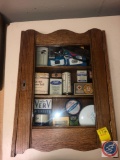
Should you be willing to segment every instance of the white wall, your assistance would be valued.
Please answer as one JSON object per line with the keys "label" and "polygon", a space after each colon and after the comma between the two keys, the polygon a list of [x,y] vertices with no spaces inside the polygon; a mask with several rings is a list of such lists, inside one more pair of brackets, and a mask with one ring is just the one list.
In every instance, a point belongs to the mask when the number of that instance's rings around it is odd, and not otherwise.
{"label": "white wall", "polygon": [[112,17],[87,18],[81,19],[68,19],[58,20],[44,21],[24,22],[16,23],[12,23],[8,26],[7,33],[6,59],[5,78],[5,90],[4,107],[3,142],[3,160],[45,160],[82,160],[101,160],[101,150],[99,149],[92,151],[86,152],[82,152],[69,149],[61,149],[56,151],[48,152],[40,152],[33,149],[27,150],[24,155],[18,155],[14,158],[10,158],[11,147],[12,137],[13,126],[14,114],[15,104],[16,88],[18,69],[19,52],[20,46],[20,41],[21,31],[29,29],[33,29],[42,33],[49,33],[59,29],[67,29],[76,32],[81,33],[93,28],[97,28],[103,30],[105,30],[107,39],[109,57],[110,61],[110,68],[112,81],[113,93],[114,103],[116,118],[117,127],[119,143],[120,145],[120,127],[119,123],[120,105],[120,101],[119,103],[120,97],[120,16],[114,16]]}

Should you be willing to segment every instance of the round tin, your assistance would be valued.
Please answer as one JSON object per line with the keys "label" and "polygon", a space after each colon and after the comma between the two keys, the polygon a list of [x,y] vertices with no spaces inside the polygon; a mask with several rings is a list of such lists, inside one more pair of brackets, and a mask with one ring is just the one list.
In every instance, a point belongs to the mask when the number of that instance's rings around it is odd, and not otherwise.
{"label": "round tin", "polygon": [[49,121],[49,115],[47,114],[35,114],[35,123],[41,125],[48,125]]}
{"label": "round tin", "polygon": [[70,100],[67,102],[65,108],[66,106],[66,110],[70,115],[74,115],[78,114],[81,108],[81,105],[79,101],[73,99],[71,100]]}
{"label": "round tin", "polygon": [[89,84],[85,84],[83,89],[85,94],[92,94],[93,92],[92,84],[90,82]]}

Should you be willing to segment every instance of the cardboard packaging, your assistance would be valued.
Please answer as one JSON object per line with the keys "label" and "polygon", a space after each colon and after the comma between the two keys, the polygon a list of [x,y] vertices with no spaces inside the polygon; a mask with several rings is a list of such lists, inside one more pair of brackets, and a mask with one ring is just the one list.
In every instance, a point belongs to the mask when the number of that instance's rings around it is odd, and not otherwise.
{"label": "cardboard packaging", "polygon": [[48,90],[49,78],[49,73],[35,73],[35,94],[48,94]]}

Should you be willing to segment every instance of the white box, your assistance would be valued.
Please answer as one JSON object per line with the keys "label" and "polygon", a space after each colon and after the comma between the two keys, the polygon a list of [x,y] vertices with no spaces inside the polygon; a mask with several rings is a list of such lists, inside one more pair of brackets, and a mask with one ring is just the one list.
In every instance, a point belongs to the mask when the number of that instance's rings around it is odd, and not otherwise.
{"label": "white box", "polygon": [[50,95],[61,95],[62,93],[62,79],[50,78]]}
{"label": "white box", "polygon": [[77,82],[87,82],[87,70],[77,70]]}
{"label": "white box", "polygon": [[49,73],[36,73],[35,76],[35,94],[48,94],[48,90],[49,78]]}

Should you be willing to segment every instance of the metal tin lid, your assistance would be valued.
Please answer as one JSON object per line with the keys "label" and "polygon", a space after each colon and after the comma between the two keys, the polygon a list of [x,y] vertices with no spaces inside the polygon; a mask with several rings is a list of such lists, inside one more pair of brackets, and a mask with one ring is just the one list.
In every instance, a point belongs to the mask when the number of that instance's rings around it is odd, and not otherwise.
{"label": "metal tin lid", "polygon": [[73,99],[71,100],[70,100],[67,102],[65,108],[66,106],[66,110],[69,114],[74,115],[78,114],[81,108],[81,105],[79,101]]}
{"label": "metal tin lid", "polygon": [[49,73],[42,73],[38,72],[40,73],[36,72],[35,74],[35,78],[49,78]]}
{"label": "metal tin lid", "polygon": [[35,123],[47,123],[49,120],[49,115],[47,114],[36,114],[35,117]]}

